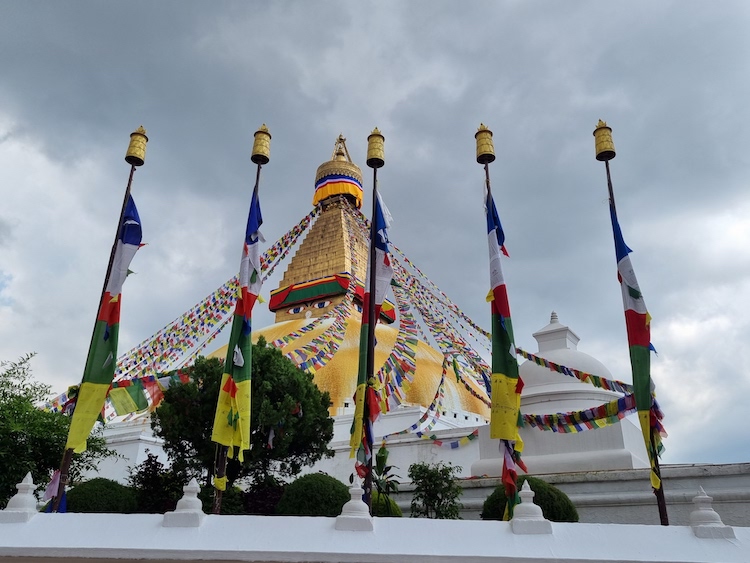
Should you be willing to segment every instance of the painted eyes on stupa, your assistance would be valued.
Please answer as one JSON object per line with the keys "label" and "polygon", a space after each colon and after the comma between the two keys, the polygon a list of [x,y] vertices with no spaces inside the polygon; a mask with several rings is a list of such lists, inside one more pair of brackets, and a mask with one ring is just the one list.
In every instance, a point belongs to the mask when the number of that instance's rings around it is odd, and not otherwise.
{"label": "painted eyes on stupa", "polygon": [[288,314],[293,315],[299,314],[308,309],[323,309],[331,305],[331,300],[321,300],[319,301],[299,304],[289,309],[288,310]]}

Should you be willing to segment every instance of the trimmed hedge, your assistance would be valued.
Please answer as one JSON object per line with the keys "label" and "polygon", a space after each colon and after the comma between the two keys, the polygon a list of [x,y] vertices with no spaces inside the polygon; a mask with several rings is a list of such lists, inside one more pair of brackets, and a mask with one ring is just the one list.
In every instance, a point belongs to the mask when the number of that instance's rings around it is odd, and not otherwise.
{"label": "trimmed hedge", "polygon": [[380,494],[378,491],[373,489],[372,494],[372,512],[373,516],[382,517],[403,517],[402,511],[393,499]]}
{"label": "trimmed hedge", "polygon": [[[222,494],[222,498],[220,514],[225,515],[240,515],[244,513],[243,491],[237,487],[228,487]],[[214,486],[202,486],[198,496],[202,503],[202,509],[207,514],[213,514]]]}
{"label": "trimmed hedge", "polygon": [[131,488],[109,479],[103,478],[95,478],[77,485],[67,493],[67,512],[90,513],[133,513],[137,508],[137,500],[135,491]]}
{"label": "trimmed hedge", "polygon": [[316,473],[302,476],[286,486],[283,494],[275,510],[276,514],[283,515],[310,516],[323,516],[334,517],[340,515],[344,504],[350,499],[348,487],[343,483],[324,473]]}
{"label": "trimmed hedge", "polygon": [[[518,485],[519,491],[525,481],[529,480],[529,484],[535,495],[533,499],[534,503],[541,507],[544,518],[554,522],[578,522],[579,518],[576,508],[564,492],[540,479],[533,477],[523,476],[518,478]],[[499,485],[489,497],[485,500],[480,518],[484,520],[502,520],[507,502],[503,485]]]}

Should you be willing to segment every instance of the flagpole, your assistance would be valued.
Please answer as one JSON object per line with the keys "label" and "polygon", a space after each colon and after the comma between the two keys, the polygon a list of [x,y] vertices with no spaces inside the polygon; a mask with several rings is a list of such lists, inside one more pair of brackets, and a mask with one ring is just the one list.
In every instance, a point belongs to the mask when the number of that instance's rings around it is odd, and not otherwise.
{"label": "flagpole", "polygon": [[[611,128],[604,122],[600,120],[594,132],[595,140],[596,159],[605,163],[610,207],[616,217],[616,205],[609,163],[616,155],[615,149],[611,134]],[[650,425],[649,430],[649,443],[646,447],[651,449],[651,455],[646,456],[653,460],[653,471],[659,479],[659,488],[653,488],[657,503],[661,525],[668,526],[669,524],[663,485],[661,477],[659,460],[655,437],[655,430],[654,426]],[[652,415],[653,406],[649,414]]]}
{"label": "flagpole", "polygon": [[[256,164],[256,175],[252,199],[258,198],[260,176],[262,165],[267,164],[270,160],[270,135],[264,123],[259,130],[255,132],[253,148],[251,156],[251,161]],[[226,477],[226,468],[227,464],[229,447],[218,443],[215,462],[215,478],[222,479]],[[215,487],[213,501],[212,510],[213,514],[220,514],[222,501],[223,490]],[[250,422],[248,419],[248,433],[250,430],[249,428]]]}
{"label": "flagpole", "polygon": [[363,499],[370,509],[372,515],[372,485],[373,481],[372,470],[372,461],[373,439],[372,432],[366,432],[370,416],[368,400],[368,391],[374,378],[375,333],[376,317],[375,313],[376,281],[376,218],[378,193],[377,186],[377,169],[385,165],[384,156],[384,137],[376,127],[368,137],[367,165],[373,169],[372,211],[371,218],[369,254],[369,281],[367,309],[368,336],[366,356],[366,374],[367,380],[365,389],[363,422],[365,437],[370,454],[367,463],[367,470],[363,487],[364,491]]}
{"label": "flagpole", "polygon": [[609,160],[604,160],[605,164],[607,180],[609,197],[609,202],[616,215],[616,207],[610,170]]}
{"label": "flagpole", "polygon": [[[489,170],[489,163],[495,162],[494,144],[492,140],[492,131],[481,122],[480,126],[475,134],[476,144],[476,159],[478,163],[483,165],[485,173],[485,184],[487,192],[486,200],[491,202],[491,188]],[[496,349],[498,326],[497,328],[493,313],[492,334],[492,370],[494,374],[496,367],[496,361],[497,354],[501,352]],[[507,496],[507,489],[506,491],[506,506],[505,513],[509,517],[513,515],[513,504]],[[508,448],[508,440],[504,439],[500,439],[499,447],[504,457]],[[503,477],[501,477],[501,483],[505,474],[505,469],[506,463],[504,459],[503,464]],[[487,392],[490,396],[492,390],[488,388]],[[518,482],[515,478],[513,482]]]}
{"label": "flagpole", "polygon": [[[131,134],[129,146],[124,160],[131,165],[129,176],[113,243],[97,309],[97,314],[91,336],[89,350],[93,346],[99,310],[110,279],[124,214],[130,194],[135,168],[143,165],[145,161],[146,144],[148,140],[145,129],[141,126]],[[60,478],[57,492],[52,505],[52,512],[58,511],[62,496],[69,480],[69,472],[73,454],[73,448],[65,448],[60,468]]]}

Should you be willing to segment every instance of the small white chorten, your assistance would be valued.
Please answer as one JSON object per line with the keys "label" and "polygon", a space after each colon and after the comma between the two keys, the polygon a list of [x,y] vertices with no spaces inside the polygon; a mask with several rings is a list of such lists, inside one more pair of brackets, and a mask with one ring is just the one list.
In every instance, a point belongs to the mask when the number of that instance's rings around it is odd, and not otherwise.
{"label": "small white chorten", "polygon": [[[618,423],[602,428],[573,433],[561,433],[541,430],[527,426],[519,431],[524,444],[523,460],[532,474],[623,469],[647,467],[645,447],[637,423],[628,417]],[[519,366],[519,374],[524,383],[521,399],[521,413],[544,415],[584,410],[609,402],[622,396],[618,393],[595,387],[570,376],[556,372],[527,360]],[[613,380],[611,373],[600,361],[577,349],[580,338],[568,327],[560,323],[556,313],[552,312],[549,324],[533,334],[538,344],[536,355],[563,366]],[[496,440],[490,440],[488,426],[480,429],[480,460],[472,464],[472,475],[500,476],[502,469],[502,460]]]}

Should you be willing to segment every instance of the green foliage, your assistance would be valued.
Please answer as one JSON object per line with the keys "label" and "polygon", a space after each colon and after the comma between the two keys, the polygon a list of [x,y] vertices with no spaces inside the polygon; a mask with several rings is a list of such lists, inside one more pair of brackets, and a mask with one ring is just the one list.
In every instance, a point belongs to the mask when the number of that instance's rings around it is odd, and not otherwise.
{"label": "green foliage", "polygon": [[[251,449],[244,454],[245,460],[243,466],[231,465],[226,470],[231,485],[237,478],[250,476],[254,482],[261,482],[274,473],[286,476],[298,475],[304,465],[311,465],[325,456],[330,457],[334,454],[327,446],[333,435],[333,422],[328,413],[330,399],[327,393],[322,393],[313,382],[312,375],[300,370],[277,349],[267,345],[262,338],[253,346],[252,361]],[[222,360],[197,358],[195,365],[187,370],[193,381],[187,384],[172,386],[166,391],[164,400],[152,416],[152,425],[156,435],[165,440],[164,447],[174,467],[193,476],[209,475],[213,472],[215,446],[210,439],[223,368]],[[273,448],[268,448],[269,434],[274,431]]]}
{"label": "green foliage", "polygon": [[[190,479],[185,472],[178,471],[173,468],[165,468],[155,455],[149,453],[145,461],[131,470],[129,484],[136,494],[137,506],[135,512],[144,513],[163,513],[175,510],[177,502],[184,494],[184,487]],[[238,487],[229,487],[222,496],[221,514],[244,514],[243,493]],[[213,514],[213,502],[214,488],[210,486],[202,486],[197,498],[201,499],[204,512]]]}
{"label": "green foliage", "polygon": [[[535,492],[534,503],[540,506],[545,519],[556,522],[578,522],[579,518],[576,508],[564,492],[540,479],[533,477],[523,476],[518,479],[519,491],[524,482],[528,480],[530,487]],[[483,520],[502,520],[507,502],[504,486],[500,484],[484,502],[482,512],[480,516]]]}
{"label": "green foliage", "polygon": [[375,463],[373,466],[373,482],[375,486],[372,492],[372,497],[371,502],[373,515],[384,516],[402,516],[401,510],[390,497],[391,494],[397,492],[400,484],[399,476],[392,474],[392,470],[395,466],[388,465],[387,461],[389,456],[389,452],[384,443],[379,449],[375,457]]}
{"label": "green foliage", "polygon": [[[30,364],[34,354],[29,354],[14,362],[0,361],[0,469],[0,508],[4,507],[17,490],[16,485],[30,472],[35,483],[43,487],[49,480],[53,471],[59,468],[68,434],[70,419],[62,414],[43,411],[36,405],[50,396],[50,387],[33,380]],[[117,455],[114,451],[107,449],[102,438],[94,434],[89,439],[86,452],[74,455],[70,473],[71,484],[78,482],[82,471],[95,470],[99,458]]]}
{"label": "green foliage", "polygon": [[387,464],[389,453],[384,443],[379,449],[375,458],[375,464],[373,467],[373,481],[378,492],[388,497],[392,493],[398,492],[400,481],[396,479],[400,476],[392,474],[392,469],[398,468]]}
{"label": "green foliage", "polygon": [[213,468],[215,447],[211,440],[212,428],[223,368],[223,364],[220,359],[199,357],[193,366],[187,370],[191,378],[190,384],[173,385],[164,391],[164,398],[160,405],[152,414],[151,423],[156,435],[164,440],[163,447],[171,462],[171,466],[178,472],[199,478]]}
{"label": "green foliage", "polygon": [[245,493],[244,498],[244,505],[245,513],[257,515],[273,515],[285,489],[285,484],[270,476],[262,481],[253,483]]}
{"label": "green foliage", "polygon": [[77,485],[67,493],[67,512],[100,513],[131,513],[135,511],[137,506],[136,494],[134,490],[113,480],[102,478],[95,478]]}
{"label": "green foliage", "polygon": [[336,479],[324,473],[316,473],[302,476],[287,486],[276,508],[276,514],[283,515],[310,516],[325,516],[334,517],[340,515],[344,504],[349,501],[350,495],[347,486]]}
{"label": "green foliage", "polygon": [[158,513],[162,514],[174,510],[177,502],[184,494],[183,487],[189,480],[185,474],[172,469],[167,469],[158,459],[156,455],[148,453],[147,459],[130,470],[128,482],[131,488],[135,491],[137,503],[135,512],[142,513]]}
{"label": "green foliage", "polygon": [[386,495],[381,493],[377,490],[373,490],[371,502],[372,506],[372,515],[380,517],[402,517],[402,512],[400,508],[393,499]]}
{"label": "green foliage", "polygon": [[456,475],[462,468],[444,463],[430,464],[421,462],[410,465],[408,475],[415,487],[411,503],[411,517],[423,517],[437,519],[460,519],[460,510],[462,506],[458,501],[463,491],[456,481]]}
{"label": "green foliage", "polygon": [[[288,476],[298,475],[303,467],[312,465],[324,457],[332,457],[334,452],[327,447],[333,436],[333,420],[329,415],[330,397],[327,392],[321,392],[313,381],[312,375],[299,369],[277,349],[266,345],[262,337],[253,348],[253,384],[251,428],[255,430],[252,441],[253,446],[246,458],[257,481],[273,473]],[[266,448],[269,434],[273,427],[275,436],[272,449]]]}
{"label": "green foliage", "polygon": [[35,355],[35,353],[29,353],[22,357],[17,362],[5,361],[0,361],[0,402],[15,398],[24,398],[35,404],[44,400],[51,394],[51,387],[34,381],[31,374],[30,361]]}
{"label": "green foliage", "polygon": [[[222,492],[222,498],[220,514],[225,515],[237,515],[244,514],[244,502],[242,490],[237,487],[228,486],[226,490]],[[209,514],[213,514],[213,505],[215,490],[212,486],[203,486],[197,497],[202,501],[202,508],[205,513]]]}

